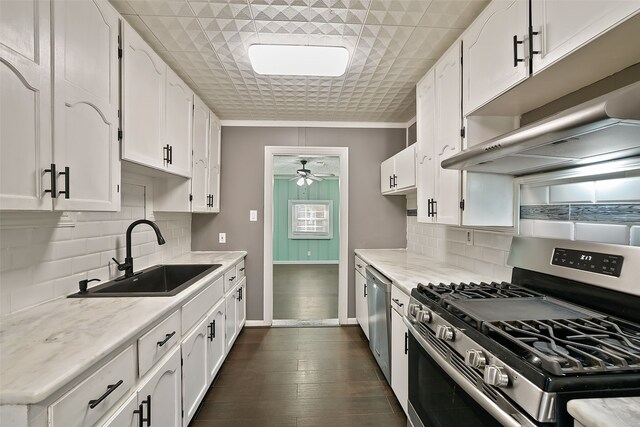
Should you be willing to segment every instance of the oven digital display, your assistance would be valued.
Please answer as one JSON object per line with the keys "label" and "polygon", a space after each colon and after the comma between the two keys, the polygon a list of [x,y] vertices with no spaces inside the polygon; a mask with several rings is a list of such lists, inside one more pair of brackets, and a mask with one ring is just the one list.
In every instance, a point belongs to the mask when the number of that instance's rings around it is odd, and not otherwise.
{"label": "oven digital display", "polygon": [[620,275],[624,257],[619,255],[615,255],[600,253],[572,250],[573,249],[555,248],[551,263],[555,265],[611,276],[619,277]]}

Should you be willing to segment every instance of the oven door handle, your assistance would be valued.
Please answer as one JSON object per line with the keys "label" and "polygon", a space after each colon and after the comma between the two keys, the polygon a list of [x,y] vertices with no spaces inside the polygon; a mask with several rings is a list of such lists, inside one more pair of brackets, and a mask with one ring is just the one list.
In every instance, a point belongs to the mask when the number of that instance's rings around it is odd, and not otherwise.
{"label": "oven door handle", "polygon": [[434,350],[420,334],[409,320],[403,315],[403,320],[409,331],[412,335],[436,363],[463,389],[480,405],[495,418],[499,422],[504,426],[509,427],[523,427],[523,425],[488,398],[453,367],[439,354]]}

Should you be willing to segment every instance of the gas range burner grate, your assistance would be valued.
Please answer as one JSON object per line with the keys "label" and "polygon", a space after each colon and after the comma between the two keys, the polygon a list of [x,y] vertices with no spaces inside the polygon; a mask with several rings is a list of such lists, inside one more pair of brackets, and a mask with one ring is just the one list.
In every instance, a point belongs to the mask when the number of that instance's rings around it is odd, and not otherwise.
{"label": "gas range burner grate", "polygon": [[556,375],[599,372],[626,371],[632,370],[640,371],[640,326],[625,321],[606,317],[556,320],[523,320],[484,322],[483,327],[487,335],[536,366]]}
{"label": "gas range burner grate", "polygon": [[443,283],[437,285],[430,283],[428,285],[418,284],[418,290],[431,300],[441,305],[443,299],[467,299],[510,298],[538,297],[543,295],[524,288],[507,282],[477,283],[470,283],[452,283],[448,285]]}

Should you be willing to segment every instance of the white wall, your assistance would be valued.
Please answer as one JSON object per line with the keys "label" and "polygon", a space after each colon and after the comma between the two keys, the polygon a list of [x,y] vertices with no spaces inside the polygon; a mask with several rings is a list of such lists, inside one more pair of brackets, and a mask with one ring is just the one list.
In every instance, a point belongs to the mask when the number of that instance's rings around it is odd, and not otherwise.
{"label": "white wall", "polygon": [[[98,278],[105,282],[120,275],[110,257],[123,261],[125,256],[125,232],[131,221],[145,217],[147,206],[144,193],[151,194],[147,186],[122,182],[122,210],[114,213],[97,212],[72,213],[68,215],[75,223],[62,226],[54,224],[61,214],[49,213],[30,213],[24,215],[34,219],[33,223],[42,225],[10,226],[11,217],[19,214],[3,214],[0,236],[0,314],[6,314],[76,292],[79,280],[87,278]],[[132,251],[135,269],[139,270],[191,251],[191,214],[155,214],[155,220],[167,242],[159,247],[154,233],[149,226],[141,225],[135,228],[132,237]],[[96,285],[100,282],[94,282],[89,285]]]}

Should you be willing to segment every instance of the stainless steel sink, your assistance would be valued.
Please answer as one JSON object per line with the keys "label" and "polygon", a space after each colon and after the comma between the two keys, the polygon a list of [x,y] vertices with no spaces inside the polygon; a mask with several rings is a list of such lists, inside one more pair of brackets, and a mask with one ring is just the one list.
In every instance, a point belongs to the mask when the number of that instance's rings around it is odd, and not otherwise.
{"label": "stainless steel sink", "polygon": [[221,264],[177,264],[173,265],[158,265],[142,270],[132,277],[120,279],[116,279],[89,289],[85,292],[80,292],[70,295],[69,298],[116,297],[138,297],[161,296],[172,296],[176,295],[196,282],[203,277],[219,268]]}

